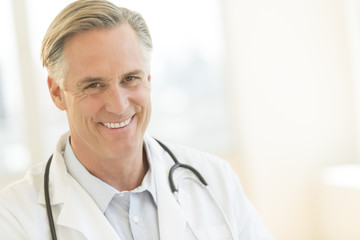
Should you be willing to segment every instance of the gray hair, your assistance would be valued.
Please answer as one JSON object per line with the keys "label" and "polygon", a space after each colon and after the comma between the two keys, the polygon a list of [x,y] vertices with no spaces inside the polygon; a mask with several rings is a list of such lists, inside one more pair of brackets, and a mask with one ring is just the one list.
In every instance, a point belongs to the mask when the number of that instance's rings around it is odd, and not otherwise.
{"label": "gray hair", "polygon": [[43,39],[41,50],[41,58],[43,66],[47,68],[49,76],[55,80],[61,87],[64,87],[64,79],[68,68],[64,54],[64,48],[66,40],[71,36],[79,33],[89,31],[95,29],[110,29],[125,24],[129,24],[135,31],[139,39],[142,51],[147,62],[149,65],[152,48],[152,42],[150,33],[145,21],[140,14],[125,8],[118,7],[112,3],[105,0],[79,0],[72,3],[65,8],[58,14],[50,25]]}

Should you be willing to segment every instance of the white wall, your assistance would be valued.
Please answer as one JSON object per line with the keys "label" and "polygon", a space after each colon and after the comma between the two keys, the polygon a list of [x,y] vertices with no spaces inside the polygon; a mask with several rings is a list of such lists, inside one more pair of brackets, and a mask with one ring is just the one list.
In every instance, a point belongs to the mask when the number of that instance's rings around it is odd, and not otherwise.
{"label": "white wall", "polygon": [[314,186],[320,170],[327,165],[354,161],[356,156],[354,131],[355,121],[349,52],[346,35],[346,22],[344,14],[344,3],[340,0],[300,0],[296,1],[282,0],[258,0],[254,1],[240,0],[227,0],[223,2],[228,50],[229,77],[232,81],[228,88],[233,90],[237,115],[235,122],[238,127],[238,154],[241,161],[239,165],[243,167],[240,171],[246,190],[263,217],[267,226],[278,240],[322,239],[318,230],[319,218],[316,213],[316,200],[318,195]]}

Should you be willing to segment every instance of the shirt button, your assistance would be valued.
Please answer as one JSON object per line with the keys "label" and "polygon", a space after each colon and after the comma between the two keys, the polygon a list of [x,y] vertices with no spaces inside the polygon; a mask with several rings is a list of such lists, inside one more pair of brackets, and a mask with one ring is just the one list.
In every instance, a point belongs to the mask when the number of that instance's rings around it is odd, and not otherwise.
{"label": "shirt button", "polygon": [[139,217],[135,216],[132,218],[133,222],[135,222],[137,224],[139,221]]}

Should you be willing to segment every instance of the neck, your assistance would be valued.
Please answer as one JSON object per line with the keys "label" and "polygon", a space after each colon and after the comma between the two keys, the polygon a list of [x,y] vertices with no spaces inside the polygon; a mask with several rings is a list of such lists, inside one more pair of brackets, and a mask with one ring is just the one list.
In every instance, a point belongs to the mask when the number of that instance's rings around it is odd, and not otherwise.
{"label": "neck", "polygon": [[141,145],[130,154],[114,159],[110,159],[100,156],[96,155],[91,152],[87,151],[79,151],[73,148],[74,154],[88,171],[93,175],[105,182],[116,189],[120,191],[128,191],[132,190],[141,185],[143,179],[149,167],[148,161],[144,147]]}

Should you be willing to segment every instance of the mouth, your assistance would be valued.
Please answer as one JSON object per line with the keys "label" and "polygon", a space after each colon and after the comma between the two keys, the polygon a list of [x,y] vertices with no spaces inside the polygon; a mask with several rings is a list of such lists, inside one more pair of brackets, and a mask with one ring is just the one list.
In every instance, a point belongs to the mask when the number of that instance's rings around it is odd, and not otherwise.
{"label": "mouth", "polygon": [[130,124],[131,120],[132,120],[133,116],[132,116],[126,120],[122,122],[101,122],[102,125],[110,129],[116,129],[123,128]]}

